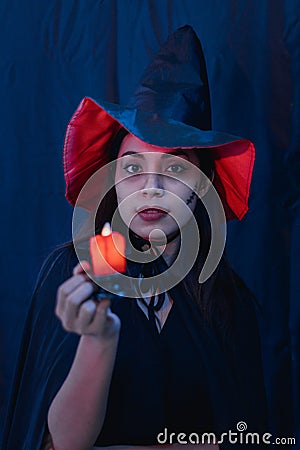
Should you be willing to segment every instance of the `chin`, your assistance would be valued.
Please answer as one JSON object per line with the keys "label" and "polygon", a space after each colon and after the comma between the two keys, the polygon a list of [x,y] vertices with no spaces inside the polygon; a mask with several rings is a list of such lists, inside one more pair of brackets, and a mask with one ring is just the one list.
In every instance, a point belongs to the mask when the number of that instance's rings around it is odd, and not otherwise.
{"label": "chin", "polygon": [[170,237],[178,234],[178,227],[171,227],[163,226],[158,223],[144,226],[146,225],[139,225],[131,224],[130,229],[136,234],[142,238],[146,240],[150,240],[155,243],[155,242],[160,243],[160,245],[166,244]]}

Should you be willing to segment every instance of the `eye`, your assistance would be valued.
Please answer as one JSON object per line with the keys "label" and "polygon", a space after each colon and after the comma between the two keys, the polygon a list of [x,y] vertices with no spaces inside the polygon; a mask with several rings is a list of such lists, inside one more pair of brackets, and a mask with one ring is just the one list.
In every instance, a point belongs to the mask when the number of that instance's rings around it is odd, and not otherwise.
{"label": "eye", "polygon": [[128,172],[128,173],[133,174],[139,173],[141,170],[141,166],[137,164],[129,164],[125,166],[122,168]]}
{"label": "eye", "polygon": [[178,174],[181,173],[187,169],[182,165],[178,164],[174,164],[172,165],[167,168],[167,172],[170,172]]}

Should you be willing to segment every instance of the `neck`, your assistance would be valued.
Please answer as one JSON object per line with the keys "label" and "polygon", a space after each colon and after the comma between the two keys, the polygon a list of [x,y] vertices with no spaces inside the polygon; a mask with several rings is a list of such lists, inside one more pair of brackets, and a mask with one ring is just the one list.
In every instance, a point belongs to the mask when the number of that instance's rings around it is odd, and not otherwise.
{"label": "neck", "polygon": [[163,252],[163,257],[168,266],[171,266],[173,262],[176,258],[179,250],[180,240],[180,235],[179,235],[169,242],[165,246],[157,246],[156,248],[158,249],[159,253]]}
{"label": "neck", "polygon": [[[155,244],[153,241],[153,250],[156,255],[162,254],[163,259],[164,259],[168,266],[171,266],[173,262],[176,258],[179,250],[181,238],[179,232],[177,235],[173,236],[169,239],[167,243],[159,245],[159,243]],[[135,244],[137,249],[147,250],[149,247],[149,241],[139,236],[135,233],[132,233],[131,239]],[[142,248],[146,245],[146,249]]]}

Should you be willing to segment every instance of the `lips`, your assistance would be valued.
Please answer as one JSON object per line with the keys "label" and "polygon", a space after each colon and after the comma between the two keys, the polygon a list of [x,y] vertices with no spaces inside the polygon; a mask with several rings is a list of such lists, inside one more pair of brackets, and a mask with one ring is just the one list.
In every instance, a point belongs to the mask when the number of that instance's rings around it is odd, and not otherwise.
{"label": "lips", "polygon": [[155,221],[160,219],[166,216],[167,215],[167,211],[163,209],[155,207],[143,207],[138,210],[138,212],[137,212],[139,217],[146,221]]}

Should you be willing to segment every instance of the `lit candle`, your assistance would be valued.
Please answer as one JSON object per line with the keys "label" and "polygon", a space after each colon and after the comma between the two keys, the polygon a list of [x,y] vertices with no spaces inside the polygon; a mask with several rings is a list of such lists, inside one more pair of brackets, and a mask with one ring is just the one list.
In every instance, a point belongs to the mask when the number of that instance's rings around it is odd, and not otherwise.
{"label": "lit candle", "polygon": [[124,236],[117,232],[112,232],[111,228],[109,223],[106,223],[102,230],[101,235],[96,235],[90,238],[90,251],[93,271],[96,276],[103,276],[115,274],[117,272],[125,272],[126,268],[126,261],[125,254],[126,242]]}

